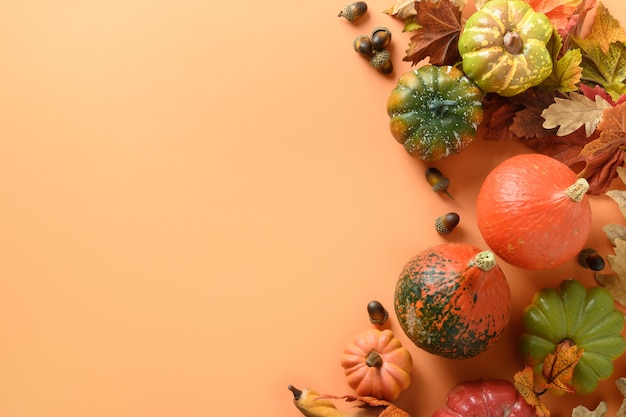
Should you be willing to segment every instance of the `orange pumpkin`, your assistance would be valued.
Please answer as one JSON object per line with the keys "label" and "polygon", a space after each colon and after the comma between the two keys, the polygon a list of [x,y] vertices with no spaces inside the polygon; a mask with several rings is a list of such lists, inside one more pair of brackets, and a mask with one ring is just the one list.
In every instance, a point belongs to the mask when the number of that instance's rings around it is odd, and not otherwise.
{"label": "orange pumpkin", "polygon": [[591,228],[591,208],[587,193],[589,185],[585,179],[577,177],[576,173],[565,164],[551,157],[539,154],[522,154],[510,158],[502,162],[489,173],[482,185],[477,198],[476,215],[479,229],[486,243],[493,252],[507,262],[518,267],[531,270],[543,270],[558,266],[576,257],[586,244]]}
{"label": "orange pumpkin", "polygon": [[355,390],[358,395],[365,396],[371,396],[382,400],[393,401],[399,396],[401,392],[409,387],[411,380],[410,374],[413,366],[412,358],[409,352],[389,329],[381,330],[371,329],[357,335],[352,342],[346,346],[341,360],[341,364],[345,371],[348,385]]}

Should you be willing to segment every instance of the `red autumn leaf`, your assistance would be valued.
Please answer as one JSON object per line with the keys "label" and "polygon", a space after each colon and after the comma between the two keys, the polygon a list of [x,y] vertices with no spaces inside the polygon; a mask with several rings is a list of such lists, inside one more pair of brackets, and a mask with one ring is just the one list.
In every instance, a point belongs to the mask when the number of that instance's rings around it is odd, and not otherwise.
{"label": "red autumn leaf", "polygon": [[429,56],[431,65],[453,65],[459,60],[458,45],[458,39],[462,28],[461,21],[461,10],[449,0],[441,0],[437,2],[429,1],[415,1],[416,14],[414,19],[419,28],[414,31],[409,43],[409,47],[403,60],[416,64]]}

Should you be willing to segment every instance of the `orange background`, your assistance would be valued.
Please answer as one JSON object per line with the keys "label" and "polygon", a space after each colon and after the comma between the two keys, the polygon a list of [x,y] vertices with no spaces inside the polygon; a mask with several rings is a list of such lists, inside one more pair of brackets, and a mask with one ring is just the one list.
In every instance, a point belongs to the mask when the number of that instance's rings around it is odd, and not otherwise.
{"label": "orange background", "polygon": [[[391,310],[395,279],[407,259],[427,247],[450,239],[484,246],[474,220],[474,201],[482,179],[501,159],[527,150],[515,144],[476,142],[460,154],[435,164],[452,180],[453,201],[431,191],[423,178],[425,164],[410,158],[388,133],[385,102],[399,75],[411,66],[402,60],[410,35],[401,33],[401,23],[382,13],[394,2],[371,1],[368,16],[357,25],[335,17],[345,2],[152,0],[58,1],[4,1],[0,7],[0,327],[0,417],[300,416],[286,386],[309,387],[334,395],[350,394],[339,361],[344,346],[359,332],[371,327],[364,307],[376,298]],[[530,273],[503,264],[515,296],[511,324],[492,351],[467,361],[451,361],[432,356],[409,344],[391,314],[390,326],[414,354],[413,386],[396,402],[416,417],[428,416],[443,404],[446,391],[457,382],[484,376],[510,378],[522,366],[515,353],[521,311],[536,290],[572,276],[594,285],[593,274],[572,263],[548,272]],[[395,71],[389,78],[379,74],[352,51],[352,39],[378,25],[387,25],[395,35],[391,47]],[[545,398],[556,416],[569,416],[573,405],[593,407],[604,398],[613,414],[621,402],[612,378],[590,397]],[[613,250],[601,230],[603,223],[625,222],[613,201],[602,195],[593,199],[594,231],[589,243],[605,255]],[[451,210],[460,213],[461,225],[445,239],[434,232],[433,219]],[[626,10],[620,0],[603,0],[613,15],[626,21]],[[617,362],[615,376],[626,376],[625,356]]]}

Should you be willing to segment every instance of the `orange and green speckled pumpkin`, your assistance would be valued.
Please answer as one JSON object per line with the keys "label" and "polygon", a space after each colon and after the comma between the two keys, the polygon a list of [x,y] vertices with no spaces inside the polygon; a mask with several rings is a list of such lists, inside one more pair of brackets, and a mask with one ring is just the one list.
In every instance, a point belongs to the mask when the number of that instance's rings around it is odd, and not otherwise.
{"label": "orange and green speckled pumpkin", "polygon": [[402,328],[409,339],[419,347],[431,353],[447,358],[460,359],[473,357],[485,351],[495,343],[508,323],[511,301],[510,289],[504,273],[496,263],[494,254],[464,243],[449,242],[426,249],[409,260],[403,269],[396,284],[394,300],[395,313]]}
{"label": "orange and green speckled pumpkin", "polygon": [[456,154],[468,146],[476,138],[476,131],[483,118],[482,91],[457,68],[449,66],[426,65],[407,72],[399,78],[397,85],[392,91],[387,102],[387,112],[390,118],[390,131],[397,142],[401,143],[410,155],[423,161],[435,161]]}

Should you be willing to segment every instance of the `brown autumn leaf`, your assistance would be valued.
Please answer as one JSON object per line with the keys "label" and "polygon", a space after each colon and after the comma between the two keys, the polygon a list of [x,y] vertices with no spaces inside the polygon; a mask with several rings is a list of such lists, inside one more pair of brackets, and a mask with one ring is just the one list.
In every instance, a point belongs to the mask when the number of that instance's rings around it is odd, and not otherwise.
{"label": "brown autumn leaf", "polygon": [[359,402],[363,403],[360,407],[365,409],[368,411],[374,411],[377,413],[377,417],[411,417],[408,413],[388,401],[369,396],[349,395],[339,396],[325,395],[321,398],[334,399],[340,399],[349,402]]}
{"label": "brown autumn leaf", "polygon": [[550,413],[545,404],[541,401],[540,397],[535,390],[534,377],[534,371],[532,366],[528,365],[523,369],[514,374],[514,385],[516,389],[529,405],[533,407],[538,417],[550,417]]}
{"label": "brown autumn leaf", "polygon": [[439,0],[438,2],[426,1],[415,2],[416,15],[412,18],[419,29],[414,30],[403,61],[412,62],[414,65],[428,57],[431,64],[440,66],[445,65],[453,65],[459,60],[458,41],[462,27],[461,20],[461,10],[450,0]]}
{"label": "brown autumn leaf", "polygon": [[601,401],[598,405],[594,410],[590,410],[584,406],[581,405],[574,408],[572,412],[572,417],[604,417],[608,409],[607,403],[605,401]]}
{"label": "brown autumn leaf", "polygon": [[548,354],[544,361],[543,368],[543,375],[546,381],[545,388],[555,388],[563,392],[570,393],[575,393],[576,389],[569,384],[573,376],[574,369],[582,357],[583,350],[567,339],[557,345],[553,353]]}
{"label": "brown autumn leaf", "polygon": [[478,126],[477,135],[482,138],[489,141],[495,141],[520,140],[509,128],[513,122],[516,113],[524,109],[524,106],[513,102],[497,94],[487,94],[483,100],[483,111],[484,109],[483,122]]}

